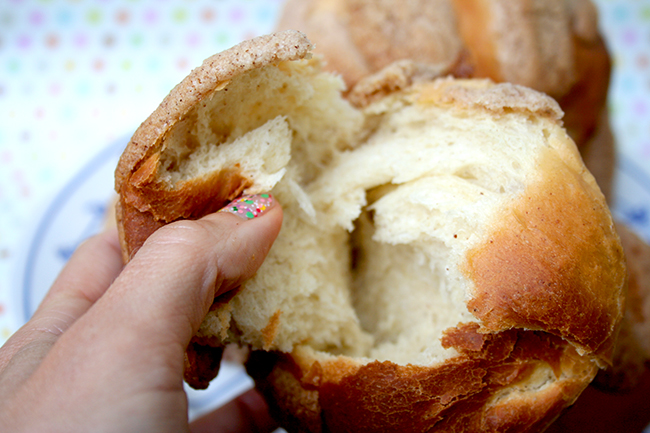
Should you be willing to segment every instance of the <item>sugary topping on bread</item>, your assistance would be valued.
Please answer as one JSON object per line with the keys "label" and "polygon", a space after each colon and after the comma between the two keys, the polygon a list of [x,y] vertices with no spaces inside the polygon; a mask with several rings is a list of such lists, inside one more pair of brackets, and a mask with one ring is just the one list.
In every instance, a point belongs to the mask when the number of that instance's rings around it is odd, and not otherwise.
{"label": "sugary topping on bread", "polygon": [[121,190],[122,183],[133,169],[137,167],[174,125],[178,122],[206,96],[216,91],[223,89],[229,80],[250,70],[285,61],[307,58],[313,46],[304,34],[296,31],[285,31],[279,33],[259,37],[242,43],[230,49],[206,59],[201,66],[195,69],[180,83],[175,87],[154,112],[137,130],[131,140],[128,151],[123,154],[116,169],[115,186],[117,191]]}

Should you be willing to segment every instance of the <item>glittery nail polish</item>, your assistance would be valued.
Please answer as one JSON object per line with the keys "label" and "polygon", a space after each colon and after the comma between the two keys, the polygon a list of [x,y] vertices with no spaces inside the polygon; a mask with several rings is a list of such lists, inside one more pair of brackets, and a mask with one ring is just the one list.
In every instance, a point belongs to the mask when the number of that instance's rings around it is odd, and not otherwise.
{"label": "glittery nail polish", "polygon": [[274,201],[272,194],[265,193],[265,194],[246,195],[236,199],[231,202],[218,212],[227,212],[232,213],[246,219],[252,219],[261,215],[271,207]]}

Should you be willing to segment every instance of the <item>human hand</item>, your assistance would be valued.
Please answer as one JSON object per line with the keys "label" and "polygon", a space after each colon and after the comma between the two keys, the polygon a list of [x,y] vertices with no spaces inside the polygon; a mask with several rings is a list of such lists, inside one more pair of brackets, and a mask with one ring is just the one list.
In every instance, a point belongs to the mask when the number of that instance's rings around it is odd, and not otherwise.
{"label": "human hand", "polygon": [[259,395],[249,391],[237,401],[189,426],[187,418],[187,397],[183,388],[184,351],[216,296],[238,286],[253,275],[262,263],[281,227],[282,211],[279,205],[274,204],[252,220],[221,211],[196,221],[181,221],[163,227],[152,235],[127,265],[123,267],[117,233],[113,231],[94,236],[79,247],[59,276],[30,321],[14,334],[0,350],[0,430],[15,432],[183,432],[272,430],[274,426]]}

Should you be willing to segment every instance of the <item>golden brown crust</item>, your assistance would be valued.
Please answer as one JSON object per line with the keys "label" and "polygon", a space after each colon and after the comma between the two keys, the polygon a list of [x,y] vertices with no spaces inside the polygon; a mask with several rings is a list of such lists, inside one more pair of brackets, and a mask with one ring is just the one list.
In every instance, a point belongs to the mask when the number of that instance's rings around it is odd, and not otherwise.
{"label": "golden brown crust", "polygon": [[195,389],[206,389],[212,380],[217,376],[224,350],[223,346],[218,346],[214,347],[206,344],[202,344],[192,341],[189,345],[185,353],[184,379],[186,383]]}
{"label": "golden brown crust", "polygon": [[406,59],[424,64],[449,65],[456,63],[463,54],[461,43],[457,36],[454,9],[448,0],[409,0],[401,3],[399,8],[395,8],[393,1],[355,0],[290,0],[285,4],[277,29],[295,29],[308,32],[310,39],[316,42],[316,52],[326,57],[326,68],[333,72],[340,73],[350,87],[369,74],[376,72],[395,61]]}
{"label": "golden brown crust", "polygon": [[260,352],[252,352],[246,363],[246,368],[249,375],[255,379],[256,387],[264,396],[272,416],[289,432],[309,432],[320,433],[323,429],[321,418],[322,409],[320,405],[318,391],[304,386],[300,382],[301,371],[292,359],[274,352]]}
{"label": "golden brown crust", "polygon": [[633,390],[623,393],[614,393],[604,392],[593,387],[588,387],[581,395],[575,404],[553,424],[549,428],[545,433],[610,433],[614,432],[637,433],[647,432],[647,427],[650,423],[650,369],[646,369],[638,384]]}
{"label": "golden brown crust", "polygon": [[123,200],[121,195],[116,207],[116,219],[118,223],[118,231],[122,250],[122,254],[124,263],[128,263],[132,257],[139,249],[150,235],[166,223],[162,221],[156,221],[153,217],[151,213],[138,211],[135,207],[131,206]]}
{"label": "golden brown crust", "polygon": [[361,23],[361,25],[352,25],[348,27],[353,44],[358,47],[362,47],[364,58],[369,67],[369,71],[377,71],[398,60],[411,59],[422,63],[451,64],[461,55],[461,44],[457,37],[456,18],[452,5],[446,0],[403,0],[397,8],[392,0],[346,0],[346,16],[350,23]]}
{"label": "golden brown crust", "polygon": [[617,227],[628,262],[629,286],[627,303],[629,314],[629,319],[633,326],[644,351],[645,356],[650,360],[650,246],[629,227],[624,224],[618,223]]}
{"label": "golden brown crust", "polygon": [[[485,329],[493,332],[514,327],[545,330],[573,342],[587,352],[599,354],[604,362],[610,363],[616,328],[623,315],[623,302],[626,273],[623,253],[602,195],[594,185],[590,185],[577,173],[567,167],[565,162],[548,152],[539,163],[545,176],[526,190],[519,201],[503,212],[488,238],[468,254],[466,273],[475,284],[474,294],[468,305],[469,310],[481,320]],[[602,272],[605,263],[612,268]]]}
{"label": "golden brown crust", "polygon": [[643,348],[634,331],[632,320],[630,318],[630,312],[628,307],[622,321],[618,335],[614,352],[612,365],[607,368],[600,371],[592,383],[592,386],[606,392],[617,393],[626,393],[638,386],[641,377],[645,371],[648,360],[644,352]]}
{"label": "golden brown crust", "polygon": [[[566,113],[564,121],[568,132],[577,144],[581,147],[590,140],[601,122],[608,122],[607,118],[602,117],[607,110],[606,105],[610,79],[611,63],[606,47],[602,39],[598,37],[593,40],[585,40],[574,34],[573,39],[575,63],[575,73],[577,77],[574,85],[565,92],[553,95],[564,109]],[[609,162],[613,164],[613,159]]]}
{"label": "golden brown crust", "polygon": [[[453,0],[458,12],[460,34],[472,59],[476,77],[489,77],[498,82],[510,82],[530,87],[548,94],[557,100],[566,114],[564,120],[567,129],[580,148],[589,142],[600,122],[608,120],[601,118],[601,112],[605,112],[611,66],[608,52],[597,30],[597,10],[590,0],[562,1],[528,0],[513,3],[501,0]],[[609,163],[610,168],[614,166],[613,160],[606,159],[600,164]]]}
{"label": "golden brown crust", "polygon": [[277,335],[280,323],[280,318],[282,314],[282,310],[278,310],[271,318],[265,328],[262,329],[263,340],[264,342],[263,348],[268,351]]}
{"label": "golden brown crust", "polygon": [[476,60],[477,76],[485,76],[500,82],[511,82],[531,87],[556,97],[567,92],[575,82],[573,51],[571,45],[571,10],[568,10],[567,2],[540,0],[525,0],[514,2],[499,0],[453,0],[456,7],[461,37]]}
{"label": "golden brown crust", "polygon": [[305,0],[288,0],[285,4],[277,26],[279,30],[293,29],[302,31],[308,30],[310,40],[317,40],[317,52],[326,58],[325,69],[342,75],[348,84],[355,83],[363,77],[372,72],[367,63],[360,48],[351,43],[351,36],[349,32],[347,19],[340,19],[345,16],[346,6],[346,0],[329,0],[325,1]]}
{"label": "golden brown crust", "polygon": [[[255,38],[209,58],[178,84],[134,134],[121,157],[115,173],[115,187],[120,196],[115,210],[124,262],[128,262],[151,234],[164,225],[179,219],[195,219],[218,210],[239,195],[250,183],[237,166],[230,167],[213,172],[207,176],[170,185],[159,179],[160,154],[165,145],[165,140],[172,134],[182,134],[193,121],[191,113],[201,100],[224,88],[224,84],[234,77],[247,71],[283,61],[307,58],[312,45],[302,33],[291,31]],[[217,374],[223,348],[201,341],[192,340],[186,351],[185,380],[191,386],[198,389],[205,388]]]}
{"label": "golden brown crust", "polygon": [[[581,72],[576,51],[585,47],[593,48],[599,45],[596,10],[589,0],[556,1],[526,0],[515,2],[500,0],[411,0],[401,3],[398,9],[389,1],[351,0],[295,0],[287,3],[278,25],[279,29],[292,28],[306,31],[317,46],[316,52],[324,55],[330,64],[330,69],[342,73],[350,87],[366,75],[373,73],[398,60],[409,59],[420,63],[447,64],[454,63],[463,51],[468,51],[477,77],[487,77],[499,82],[507,81],[535,88],[557,98],[567,93],[577,82],[609,76],[609,69],[599,64],[591,71],[599,73],[597,77],[586,76]],[[333,38],[336,44],[327,41]],[[355,72],[346,73],[350,68]]]}
{"label": "golden brown crust", "polygon": [[463,74],[461,71],[465,66],[461,60],[459,63],[451,65],[437,65],[421,63],[417,63],[410,60],[397,61],[378,72],[365,77],[358,82],[349,92],[347,96],[348,100],[355,106],[360,108],[368,105],[388,95],[408,88],[419,82],[424,82],[433,80],[433,79],[450,75],[459,76]]}
{"label": "golden brown crust", "polygon": [[[253,352],[247,367],[261,392],[265,394],[275,414],[289,431],[333,431],[350,432],[357,431],[398,432],[445,431],[471,432],[484,431],[541,431],[553,421],[567,405],[572,404],[596,373],[596,366],[576,353],[572,346],[558,338],[542,333],[515,330],[489,335],[478,333],[478,324],[467,324],[448,331],[445,343],[456,348],[461,354],[441,364],[429,367],[408,365],[402,366],[387,362],[374,361],[357,367],[353,374],[344,364],[345,373],[329,380],[325,374],[314,375],[313,371],[337,370],[341,359],[319,362],[302,359],[297,355]],[[544,367],[557,377],[539,389],[532,389],[540,384],[533,375]],[[500,389],[511,389],[512,394],[501,394]]]}
{"label": "golden brown crust", "polygon": [[496,59],[496,42],[494,38],[487,36],[491,34],[487,27],[491,20],[491,11],[490,4],[484,1],[466,0],[454,0],[453,2],[458,19],[459,38],[463,39],[470,59],[469,61],[473,66],[475,76],[480,77],[489,77],[495,80],[502,78],[501,69],[499,64]]}

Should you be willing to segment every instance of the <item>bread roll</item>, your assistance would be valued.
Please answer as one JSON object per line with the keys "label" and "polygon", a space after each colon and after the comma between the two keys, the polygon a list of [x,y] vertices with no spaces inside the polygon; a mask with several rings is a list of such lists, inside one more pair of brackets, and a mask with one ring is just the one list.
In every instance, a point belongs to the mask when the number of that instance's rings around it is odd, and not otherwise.
{"label": "bread roll", "polygon": [[[259,272],[236,293],[216,300],[187,352],[195,353],[233,343],[252,347],[248,369],[284,427],[291,431],[541,431],[572,403],[602,367],[609,365],[623,310],[626,271],[620,242],[603,196],[562,125],[560,108],[553,99],[525,87],[482,80],[430,79],[431,69],[400,63],[358,85],[345,100],[342,79],[323,71],[319,59],[310,57],[311,44],[302,33],[288,31],[248,41],[211,58],[179,84],[136,132],[117,166],[118,217],[125,258],[130,258],[153,230],[180,218],[198,218],[243,193],[271,192],[284,207],[283,229]],[[209,379],[196,364],[189,366],[192,386],[204,387]]]}
{"label": "bread roll", "polygon": [[405,0],[398,3],[388,0],[288,0],[283,9],[277,26],[279,30],[294,29],[305,32],[315,44],[316,52],[324,56],[328,70],[341,74],[349,88],[368,75],[377,72],[397,60],[411,60],[450,68],[455,75],[489,78],[497,82],[509,82],[526,86],[546,93],[557,100],[565,113],[564,120],[565,126],[582,153],[586,164],[607,196],[610,192],[614,165],[614,139],[609,130],[609,122],[605,114],[611,64],[607,50],[598,30],[597,11],[591,0]]}

